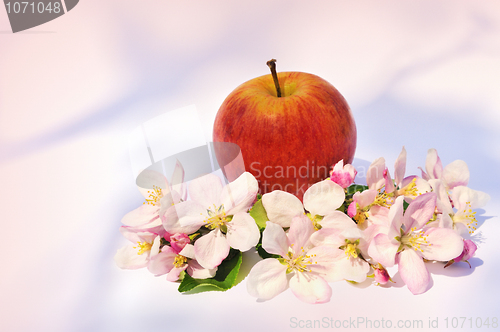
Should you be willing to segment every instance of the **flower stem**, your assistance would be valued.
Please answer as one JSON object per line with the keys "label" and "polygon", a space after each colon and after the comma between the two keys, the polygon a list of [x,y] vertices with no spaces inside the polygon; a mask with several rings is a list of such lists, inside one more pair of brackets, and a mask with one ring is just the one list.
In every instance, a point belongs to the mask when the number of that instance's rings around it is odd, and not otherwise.
{"label": "flower stem", "polygon": [[277,97],[281,97],[281,91],[280,87],[276,70],[276,59],[272,59],[267,62],[267,64],[271,71],[275,85],[277,93]]}

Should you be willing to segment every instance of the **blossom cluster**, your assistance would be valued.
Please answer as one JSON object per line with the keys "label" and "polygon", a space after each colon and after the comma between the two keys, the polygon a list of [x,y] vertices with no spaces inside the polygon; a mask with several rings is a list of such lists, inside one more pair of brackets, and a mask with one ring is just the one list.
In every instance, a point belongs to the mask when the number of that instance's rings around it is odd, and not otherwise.
{"label": "blossom cluster", "polygon": [[115,259],[118,266],[125,269],[146,268],[156,276],[166,275],[167,280],[180,282],[179,291],[188,291],[200,285],[210,285],[224,291],[235,285],[241,262],[241,252],[256,248],[262,259],[253,266],[246,278],[246,285],[250,295],[262,300],[269,300],[289,288],[296,297],[307,303],[324,303],[330,300],[332,291],[329,283],[342,280],[358,284],[371,279],[375,285],[389,285],[392,281],[389,271],[396,267],[400,277],[412,294],[422,294],[430,288],[431,278],[426,265],[431,261],[442,262],[443,268],[458,262],[467,262],[475,254],[476,246],[470,237],[478,225],[474,210],[485,205],[489,199],[489,195],[468,187],[469,171],[465,161],[457,160],[444,167],[435,149],[430,149],[421,175],[406,176],[406,151],[404,147],[395,163],[392,177],[383,157],[375,160],[366,171],[366,185],[354,184],[357,170],[350,164],[344,165],[342,160],[332,167],[329,177],[309,187],[301,200],[288,192],[277,190],[262,195],[258,195],[258,182],[252,174],[245,172],[234,181],[224,186],[220,178],[212,174],[205,175],[190,181],[188,187],[184,181],[184,170],[178,162],[170,182],[161,174],[151,171],[147,174],[156,185],[151,189],[138,188],[147,200],[144,204],[126,215],[122,220],[121,233],[133,243],[118,250]]}

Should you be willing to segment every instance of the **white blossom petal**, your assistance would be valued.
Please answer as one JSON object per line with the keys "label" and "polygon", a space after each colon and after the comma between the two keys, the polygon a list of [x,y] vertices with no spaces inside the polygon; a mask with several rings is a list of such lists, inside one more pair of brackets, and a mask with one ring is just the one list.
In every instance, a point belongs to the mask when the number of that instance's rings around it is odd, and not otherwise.
{"label": "white blossom petal", "polygon": [[469,181],[470,173],[467,165],[464,161],[460,160],[456,160],[445,167],[442,174],[442,179],[448,189],[452,189],[458,186],[466,186]]}
{"label": "white blossom petal", "polygon": [[247,212],[251,207],[255,199],[259,189],[258,187],[258,183],[254,176],[248,172],[245,172],[235,180],[224,187],[221,194],[221,199],[228,215],[233,215],[239,212]]}
{"label": "white blossom petal", "polygon": [[228,243],[232,248],[237,249],[243,252],[248,250],[258,244],[260,238],[260,234],[259,229],[254,219],[247,213],[243,212],[239,212],[233,216],[233,218],[227,225],[227,231],[226,235]]}
{"label": "white blossom petal", "polygon": [[441,228],[431,228],[425,232],[426,239],[430,246],[420,246],[424,251],[422,254],[427,260],[448,261],[460,255],[463,250],[463,241],[460,235],[451,229]]}
{"label": "white blossom petal", "polygon": [[329,302],[332,294],[331,288],[325,280],[317,275],[313,273],[306,273],[296,272],[294,276],[290,280],[289,284],[290,288],[294,294],[297,298],[304,302],[313,304],[318,303],[324,303]]}
{"label": "white blossom petal", "polygon": [[259,299],[266,300],[273,298],[288,288],[288,283],[286,271],[287,267],[279,262],[278,259],[270,258],[260,261],[255,265],[254,265],[246,279],[247,289],[250,295]]}
{"label": "white blossom petal", "polygon": [[325,216],[337,210],[343,203],[345,199],[345,193],[342,187],[329,179],[321,181],[314,184],[306,191],[303,198],[304,208],[314,216],[315,215]]}
{"label": "white blossom petal", "polygon": [[213,269],[216,267],[228,256],[230,248],[226,238],[219,229],[216,229],[196,240],[194,244],[195,252],[195,257],[199,264],[205,268],[209,269]]}
{"label": "white blossom petal", "polygon": [[191,200],[198,203],[206,209],[213,209],[215,205],[216,209],[222,204],[221,197],[222,190],[223,188],[221,179],[217,176],[213,174],[208,174],[197,178],[191,181],[189,185],[189,193]]}
{"label": "white blossom petal", "polygon": [[427,269],[423,260],[415,251],[411,249],[407,249],[399,253],[397,258],[398,270],[403,280],[407,286],[410,291],[415,295],[423,293],[427,291],[429,287],[430,281],[430,275]]}
{"label": "white blossom petal", "polygon": [[293,217],[299,214],[303,214],[304,210],[303,206],[300,200],[295,196],[287,192],[282,191],[278,190],[275,190],[270,193],[264,194],[262,198],[262,203],[266,211],[268,217],[270,221],[279,225],[283,227],[290,227],[290,224]]}
{"label": "white blossom petal", "polygon": [[281,226],[272,222],[267,221],[265,230],[263,231],[262,246],[267,253],[279,255],[284,257],[287,255],[289,246],[288,245],[287,238],[285,232]]}

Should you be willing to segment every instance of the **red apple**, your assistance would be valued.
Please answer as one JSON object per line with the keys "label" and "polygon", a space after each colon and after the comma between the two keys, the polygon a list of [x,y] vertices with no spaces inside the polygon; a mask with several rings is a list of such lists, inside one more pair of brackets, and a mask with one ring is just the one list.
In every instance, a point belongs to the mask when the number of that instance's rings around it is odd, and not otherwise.
{"label": "red apple", "polygon": [[[282,72],[277,75],[279,86],[283,92],[280,98],[277,94],[277,88],[271,74],[255,78],[242,84],[229,94],[219,109],[214,123],[213,142],[229,142],[237,144],[241,150],[245,170],[250,172],[258,179],[261,194],[279,189],[292,193],[301,199],[309,186],[328,177],[331,166],[343,158],[345,164],[353,161],[356,145],[356,127],[351,111],[345,99],[330,83],[315,75],[301,72]],[[235,156],[234,148],[225,148],[226,145],[215,143],[216,156],[220,165],[227,165]],[[226,167],[225,174],[233,174],[229,180],[244,170],[231,170]]]}

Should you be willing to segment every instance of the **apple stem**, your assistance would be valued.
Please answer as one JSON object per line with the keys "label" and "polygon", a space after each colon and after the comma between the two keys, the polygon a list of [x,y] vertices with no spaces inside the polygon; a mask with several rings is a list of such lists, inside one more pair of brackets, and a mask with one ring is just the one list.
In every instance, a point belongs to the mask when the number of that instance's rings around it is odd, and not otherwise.
{"label": "apple stem", "polygon": [[281,91],[280,87],[276,70],[276,59],[272,59],[267,62],[267,64],[271,71],[275,85],[277,92],[277,97],[281,97]]}

